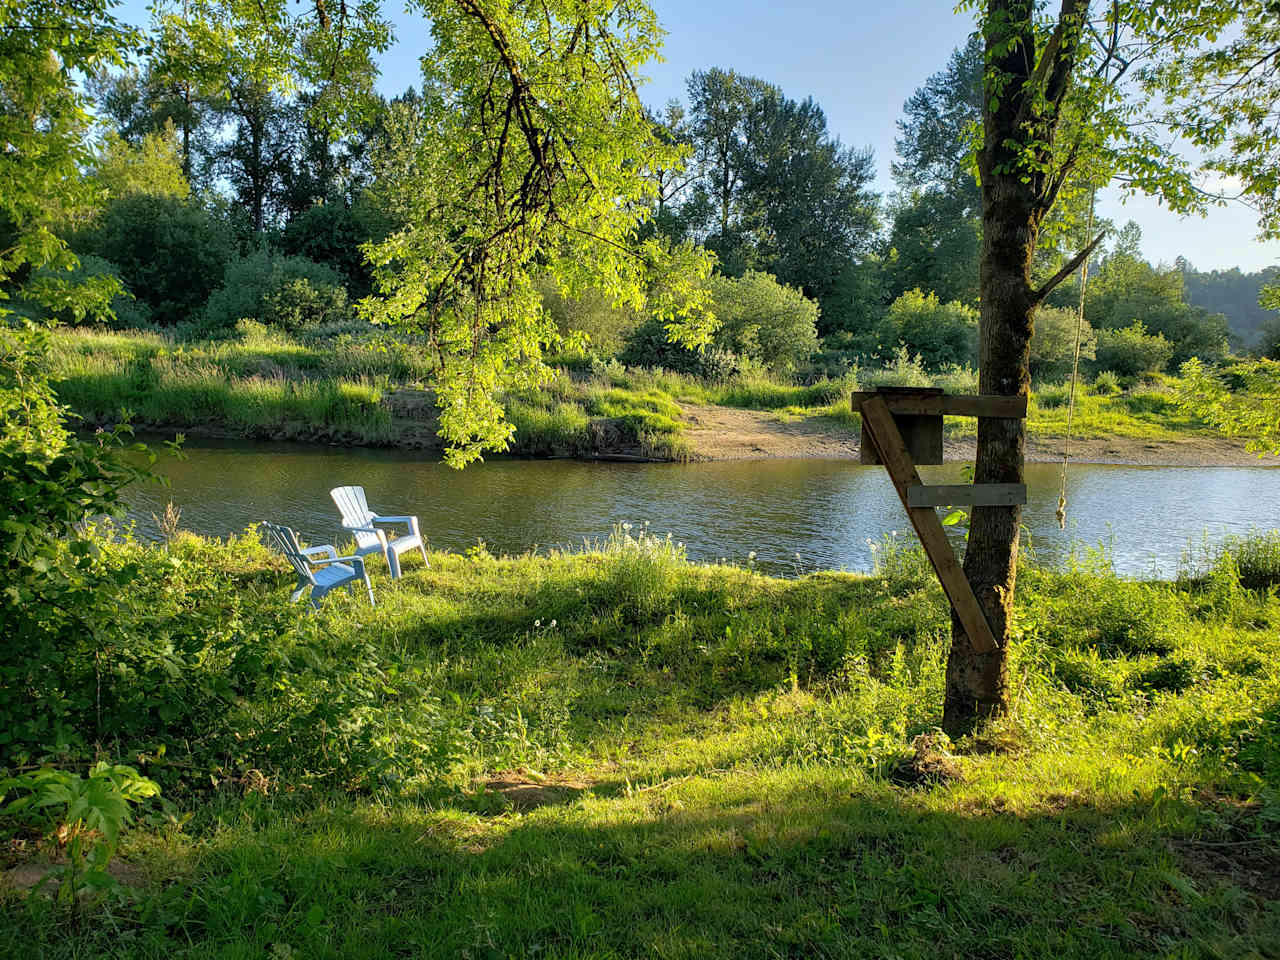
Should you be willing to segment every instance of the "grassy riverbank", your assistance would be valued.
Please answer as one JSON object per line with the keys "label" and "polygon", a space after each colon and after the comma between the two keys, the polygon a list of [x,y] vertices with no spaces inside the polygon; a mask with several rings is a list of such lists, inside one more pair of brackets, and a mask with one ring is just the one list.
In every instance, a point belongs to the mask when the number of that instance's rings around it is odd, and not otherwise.
{"label": "grassy riverbank", "polygon": [[[1271,956],[1280,926],[1280,539],[1256,539],[1198,563],[1177,583],[1138,583],[1111,576],[1102,557],[1085,557],[1067,573],[1026,568],[1020,581],[1011,719],[954,744],[937,734],[949,621],[942,596],[918,554],[883,545],[875,575],[816,574],[784,582],[735,567],[689,565],[670,542],[621,529],[594,553],[514,558],[436,554],[394,585],[376,568],[377,608],[340,593],[315,617],[285,602],[292,575],[250,537],[224,545],[180,534],[165,548],[106,546],[109,562],[132,570],[108,644],[114,666],[67,728],[87,732],[63,762],[97,751],[134,762],[162,784],[169,809],[151,800],[123,843],[117,872],[129,886],[72,919],[42,894],[0,893],[0,956],[330,956],[767,957],[785,955],[932,957]],[[29,858],[39,835],[10,827],[5,867]]]}
{"label": "grassy riverbank", "polygon": [[[233,437],[333,441],[365,445],[436,449],[438,443],[430,383],[432,368],[426,348],[379,334],[347,335],[301,340],[244,323],[238,338],[222,341],[181,344],[156,333],[98,333],[68,328],[54,332],[53,375],[60,397],[91,424],[115,423],[126,410],[138,425]],[[573,364],[540,392],[506,397],[507,414],[516,431],[511,453],[534,456],[614,456],[682,460],[707,455],[689,440],[688,405],[708,405],[760,411],[773,422],[805,422],[838,437],[855,437],[859,418],[850,410],[850,392],[883,384],[935,385],[957,393],[976,392],[975,374],[963,369],[931,375],[902,359],[887,368],[855,370],[841,379],[800,386],[757,373],[714,383],[667,372],[625,368],[616,363]],[[1176,442],[1210,435],[1203,425],[1178,410],[1172,399],[1174,380],[1161,376],[1120,392],[1080,385],[1075,418],[1076,437]],[[1032,437],[1061,437],[1066,430],[1067,390],[1062,384],[1038,385],[1028,417]],[[951,418],[946,425],[952,439],[973,435],[973,421]]]}

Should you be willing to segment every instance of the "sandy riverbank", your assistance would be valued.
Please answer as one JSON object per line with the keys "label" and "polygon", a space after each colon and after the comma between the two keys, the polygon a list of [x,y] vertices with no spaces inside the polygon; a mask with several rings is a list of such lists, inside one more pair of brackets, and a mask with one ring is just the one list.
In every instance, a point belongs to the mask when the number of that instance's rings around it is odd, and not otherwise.
{"label": "sandy riverbank", "polygon": [[[744,460],[786,458],[856,459],[859,455],[858,432],[823,420],[782,420],[774,413],[722,407],[686,405],[684,410],[695,458],[703,460]],[[1076,462],[1163,466],[1280,466],[1280,456],[1257,457],[1240,442],[1213,436],[1190,436],[1173,442],[1119,437],[1072,439],[1071,459]],[[1053,462],[1062,458],[1063,442],[1062,438],[1031,438],[1027,458],[1033,462]],[[947,460],[973,460],[976,440],[968,438],[944,442],[944,455]]]}

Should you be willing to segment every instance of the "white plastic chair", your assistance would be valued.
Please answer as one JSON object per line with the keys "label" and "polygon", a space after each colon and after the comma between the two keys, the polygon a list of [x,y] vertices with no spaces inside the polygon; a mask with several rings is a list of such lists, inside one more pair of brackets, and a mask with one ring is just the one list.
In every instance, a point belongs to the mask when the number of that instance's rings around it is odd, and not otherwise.
{"label": "white plastic chair", "polygon": [[[369,509],[363,487],[357,485],[331,489],[331,496],[341,515],[343,528],[355,536],[357,556],[363,556],[379,551],[387,561],[393,580],[402,576],[399,554],[415,549],[420,551],[425,564],[429,565],[417,516],[384,516],[376,514]],[[407,526],[409,533],[396,537],[382,526]]]}
{"label": "white plastic chair", "polygon": [[298,584],[291,596],[292,603],[309,593],[312,606],[318,610],[321,598],[336,588],[347,585],[354,589],[356,581],[362,580],[367,590],[371,606],[376,606],[369,577],[362,556],[339,557],[333,545],[322,545],[306,548],[301,546],[294,531],[289,527],[264,521],[262,525],[272,545],[286,556],[298,576]]}

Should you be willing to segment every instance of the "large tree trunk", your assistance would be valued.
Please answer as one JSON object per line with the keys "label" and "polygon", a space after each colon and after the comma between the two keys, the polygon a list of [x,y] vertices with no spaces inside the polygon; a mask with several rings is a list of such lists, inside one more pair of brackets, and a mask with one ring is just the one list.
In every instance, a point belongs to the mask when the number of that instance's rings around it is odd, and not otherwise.
{"label": "large tree trunk", "polygon": [[[986,44],[983,144],[977,155],[984,207],[980,275],[980,393],[1007,396],[1030,396],[1029,349],[1035,310],[1043,293],[1031,285],[1031,265],[1041,223],[1056,194],[1046,174],[1060,104],[1069,85],[1073,59],[1071,36],[1078,35],[1087,0],[1063,0],[1059,23],[1052,38],[1037,51],[1034,0],[988,0],[983,26]],[[1021,507],[974,507],[963,568],[996,638],[997,650],[977,654],[960,623],[953,616],[952,645],[947,666],[943,727],[951,735],[967,732],[978,722],[1000,714],[1007,708],[1009,629],[1014,597]],[[974,483],[1024,483],[1026,420],[979,418]]]}
{"label": "large tree trunk", "polygon": [[[1036,301],[1030,281],[1030,268],[1038,231],[1038,219],[1016,177],[995,175],[984,180],[984,217],[981,268],[981,322],[979,393],[1009,396],[1029,396],[1029,347]],[[947,667],[943,727],[949,734],[965,733],[975,722],[1001,713],[1007,705],[1008,629],[1014,593],[1021,507],[974,507],[963,567],[999,646],[985,655],[975,651],[959,621],[953,618],[952,645]],[[979,423],[974,483],[1024,483],[1026,420],[981,418]]]}

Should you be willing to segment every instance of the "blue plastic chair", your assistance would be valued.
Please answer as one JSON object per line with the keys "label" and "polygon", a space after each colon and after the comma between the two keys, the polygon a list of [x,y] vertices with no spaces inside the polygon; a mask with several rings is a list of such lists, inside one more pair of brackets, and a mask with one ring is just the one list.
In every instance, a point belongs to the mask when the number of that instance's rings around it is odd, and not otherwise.
{"label": "blue plastic chair", "polygon": [[294,531],[289,527],[264,521],[262,524],[273,546],[286,556],[298,576],[298,584],[291,596],[291,601],[296,602],[309,592],[311,605],[318,610],[320,600],[332,590],[345,585],[354,590],[356,582],[362,580],[367,590],[371,607],[376,605],[370,580],[361,556],[339,557],[333,545],[323,545],[306,548],[302,547]]}

